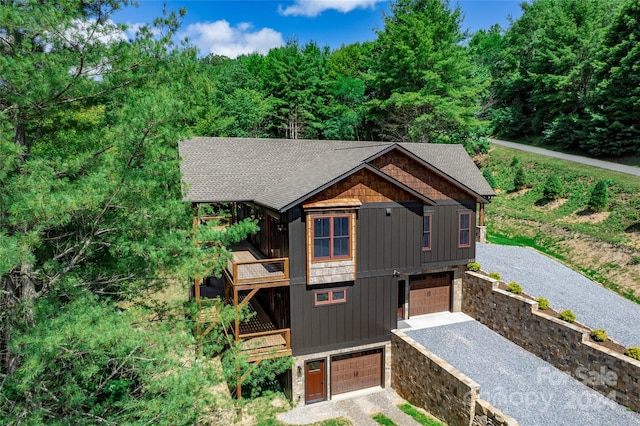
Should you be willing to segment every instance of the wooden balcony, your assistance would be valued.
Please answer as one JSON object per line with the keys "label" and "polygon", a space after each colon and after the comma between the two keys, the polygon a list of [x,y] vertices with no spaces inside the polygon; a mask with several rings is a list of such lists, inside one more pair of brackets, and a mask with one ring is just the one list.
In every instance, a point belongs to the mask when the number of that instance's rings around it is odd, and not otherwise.
{"label": "wooden balcony", "polygon": [[249,319],[239,324],[238,332],[234,334],[237,342],[239,342],[243,352],[247,353],[251,362],[265,359],[291,355],[291,345],[290,328],[277,329],[265,311],[255,299],[250,299],[247,304],[250,315]]}
{"label": "wooden balcony", "polygon": [[264,258],[254,249],[247,243],[242,243],[231,247],[233,258],[229,261],[224,273],[227,279],[234,288],[240,289],[263,288],[285,286],[289,285],[289,258],[276,258],[268,259]]}

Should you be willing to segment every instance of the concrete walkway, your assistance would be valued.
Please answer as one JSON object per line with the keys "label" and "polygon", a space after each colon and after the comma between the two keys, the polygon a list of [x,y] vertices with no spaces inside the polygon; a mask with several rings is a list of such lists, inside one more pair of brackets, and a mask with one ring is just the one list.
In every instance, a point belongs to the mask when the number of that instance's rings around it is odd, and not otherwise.
{"label": "concrete walkway", "polygon": [[528,145],[494,139],[489,138],[489,141],[494,144],[504,146],[510,148],[561,159],[588,165],[637,176],[640,176],[640,168],[611,162],[594,159],[586,157],[553,151]]}
{"label": "concrete walkway", "polygon": [[581,275],[557,261],[529,248],[488,244],[476,244],[476,260],[485,272],[499,272],[504,282],[517,281],[522,287],[524,292],[535,298],[544,297],[548,299],[552,308],[558,310],[571,309],[576,315],[578,321],[593,329],[603,328],[611,338],[626,346],[640,346],[640,305],[628,300]]}
{"label": "concrete walkway", "polygon": [[515,418],[521,426],[558,425],[613,425],[640,426],[640,414],[631,412],[525,350],[476,321],[466,321],[447,325],[402,331],[410,337],[446,361],[480,385],[480,396],[506,414]]}
{"label": "concrete walkway", "polygon": [[303,425],[342,417],[348,419],[356,426],[380,426],[371,416],[380,413],[393,420],[397,425],[408,426],[421,426],[412,418],[401,411],[396,406],[406,402],[393,390],[378,387],[357,392],[353,392],[341,397],[337,397],[330,401],[321,402],[295,408],[292,410],[278,415],[278,420],[286,424]]}

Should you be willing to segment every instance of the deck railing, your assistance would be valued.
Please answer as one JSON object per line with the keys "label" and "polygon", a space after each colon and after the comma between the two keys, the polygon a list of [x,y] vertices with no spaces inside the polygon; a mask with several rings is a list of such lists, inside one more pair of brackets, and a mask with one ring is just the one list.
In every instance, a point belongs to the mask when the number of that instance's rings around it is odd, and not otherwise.
{"label": "deck railing", "polygon": [[232,283],[234,286],[238,286],[268,282],[289,281],[289,258],[276,258],[274,259],[267,259],[240,261],[232,260],[229,266]]}
{"label": "deck railing", "polygon": [[237,335],[237,340],[241,342],[242,351],[248,353],[251,361],[257,360],[291,355],[291,337],[290,328],[260,332]]}

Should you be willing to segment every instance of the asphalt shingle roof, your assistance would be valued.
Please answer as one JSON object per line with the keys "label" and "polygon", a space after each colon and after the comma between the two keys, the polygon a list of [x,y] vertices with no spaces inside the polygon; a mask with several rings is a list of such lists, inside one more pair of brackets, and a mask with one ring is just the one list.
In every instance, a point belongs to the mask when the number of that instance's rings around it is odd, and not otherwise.
{"label": "asphalt shingle roof", "polygon": [[[179,148],[182,163],[181,167],[186,188],[184,199],[195,202],[254,201],[278,210],[300,200],[320,187],[343,176],[362,165],[364,161],[393,146],[393,143],[383,142],[301,140],[277,139],[222,138],[194,138],[180,143]],[[461,146],[404,143],[400,145],[477,194],[485,196],[494,194],[477,168]]]}

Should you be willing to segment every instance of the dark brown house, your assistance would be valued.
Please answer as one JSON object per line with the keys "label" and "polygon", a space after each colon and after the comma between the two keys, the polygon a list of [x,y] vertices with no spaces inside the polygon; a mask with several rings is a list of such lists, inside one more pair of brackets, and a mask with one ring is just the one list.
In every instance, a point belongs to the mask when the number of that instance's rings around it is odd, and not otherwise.
{"label": "dark brown house", "polygon": [[[187,200],[194,204],[224,204],[229,212],[228,223],[249,217],[258,219],[261,231],[233,249],[234,257],[224,273],[225,300],[238,306],[248,305],[256,314],[250,323],[236,324],[234,334],[256,361],[271,356],[294,355],[294,366],[286,382],[293,399],[309,403],[367,387],[389,385],[390,332],[402,318],[442,311],[459,311],[461,307],[461,278],[467,264],[474,259],[476,226],[493,192],[462,146],[406,143],[218,138],[195,138],[179,144]],[[207,290],[208,279],[195,288],[197,298]],[[210,218],[199,215],[194,222],[203,223]]]}

